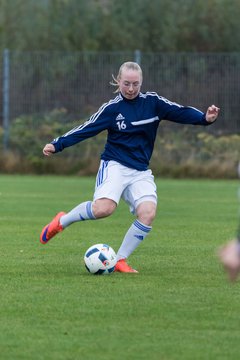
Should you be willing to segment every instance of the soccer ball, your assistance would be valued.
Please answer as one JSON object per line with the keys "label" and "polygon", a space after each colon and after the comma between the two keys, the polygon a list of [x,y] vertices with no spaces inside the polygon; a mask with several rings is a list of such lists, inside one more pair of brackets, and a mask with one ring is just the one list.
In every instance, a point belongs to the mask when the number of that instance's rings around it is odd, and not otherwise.
{"label": "soccer ball", "polygon": [[86,251],[86,252],[84,256],[84,261],[86,269],[91,273],[100,275],[105,274],[109,274],[113,272],[117,261],[116,258],[116,254],[114,250],[108,245],[104,244],[97,244],[92,246]]}

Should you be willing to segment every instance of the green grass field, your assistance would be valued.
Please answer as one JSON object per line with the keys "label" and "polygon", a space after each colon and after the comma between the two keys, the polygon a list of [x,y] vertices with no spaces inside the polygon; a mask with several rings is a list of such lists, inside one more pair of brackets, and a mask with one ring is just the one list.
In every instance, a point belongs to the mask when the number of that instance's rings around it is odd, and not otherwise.
{"label": "green grass field", "polygon": [[240,359],[240,291],[239,282],[233,285],[228,282],[215,254],[217,247],[235,235],[237,223],[237,181],[157,179],[159,202],[158,213],[149,236],[129,259],[129,263],[139,270],[139,274],[114,274],[107,276],[96,276],[88,274],[83,265],[83,256],[88,247],[96,243],[105,242],[117,250],[126,231],[134,219],[123,202],[114,215],[106,219],[73,224],[45,246],[40,244],[39,235],[43,226],[60,210],[68,211],[82,201],[91,200],[94,186],[94,178],[39,176],[1,176],[0,177],[0,227],[1,231],[0,248],[1,259],[0,360],[39,360],[73,360],[78,359],[93,360],[153,360]]}

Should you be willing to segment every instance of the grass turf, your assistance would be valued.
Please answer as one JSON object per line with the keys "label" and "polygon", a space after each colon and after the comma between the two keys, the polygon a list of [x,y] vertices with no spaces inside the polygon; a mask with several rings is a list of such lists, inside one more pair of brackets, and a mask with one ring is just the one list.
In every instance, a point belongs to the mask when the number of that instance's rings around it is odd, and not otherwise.
{"label": "grass turf", "polygon": [[114,214],[106,219],[73,224],[44,247],[39,241],[39,235],[43,226],[60,210],[68,211],[78,203],[93,198],[94,178],[39,176],[11,176],[1,175],[0,180],[0,226],[1,230],[0,249],[1,258],[0,269],[1,302],[0,311],[1,326],[0,337],[0,358],[6,360],[24,359],[65,360],[70,359],[125,360],[235,359],[239,359],[240,347],[239,318],[239,283],[229,284],[215,254],[217,247],[234,236],[237,224],[237,181],[157,179],[159,202],[158,213],[149,236],[131,256],[128,262],[139,270],[139,274],[114,274],[107,276],[96,276],[88,274],[84,267],[83,256],[87,248],[95,243],[105,242],[117,250],[126,231],[134,219],[123,202]]}

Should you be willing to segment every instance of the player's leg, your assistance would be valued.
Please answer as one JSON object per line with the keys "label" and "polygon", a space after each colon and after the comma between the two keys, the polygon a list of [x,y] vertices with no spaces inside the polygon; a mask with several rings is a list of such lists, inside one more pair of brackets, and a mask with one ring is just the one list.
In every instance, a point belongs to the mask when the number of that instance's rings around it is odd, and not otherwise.
{"label": "player's leg", "polygon": [[127,232],[119,249],[117,253],[117,259],[118,261],[116,266],[115,271],[124,272],[137,272],[133,269],[126,263],[126,260],[133,252],[143,241],[150,232],[152,228],[151,225],[155,217],[156,213],[157,203],[156,186],[151,172],[147,172],[145,178],[142,178],[142,173],[140,176],[141,180],[137,181],[129,186],[124,193],[124,199],[130,206],[131,211],[136,214],[137,218],[131,225]]}
{"label": "player's leg", "polygon": [[117,257],[118,263],[117,261],[116,271],[125,272],[136,272],[136,270],[132,269],[125,261],[133,252],[143,241],[150,232],[152,228],[151,225],[156,213],[156,203],[149,201],[145,201],[140,204],[136,210],[137,218],[132,224],[128,230],[119,249],[117,253]]}
{"label": "player's leg", "polygon": [[109,216],[113,213],[116,208],[117,205],[113,200],[105,198],[100,198],[102,199],[98,199],[95,201],[90,201],[84,202],[78,205],[68,213],[64,215],[60,218],[60,224],[65,228],[75,222],[87,220],[93,220],[103,218]]}
{"label": "player's leg", "polygon": [[120,177],[116,170],[116,168],[110,164],[112,162],[107,162],[101,161],[98,173],[96,179],[95,191],[94,196],[94,201],[87,201],[78,205],[68,213],[61,212],[56,215],[50,223],[43,227],[40,237],[40,242],[45,245],[50,239],[73,223],[86,220],[94,220],[109,216],[114,212],[121,196],[122,190],[121,183],[117,181]]}
{"label": "player's leg", "polygon": [[43,244],[47,243],[50,239],[70,225],[75,222],[87,220],[94,220],[105,217],[109,216],[113,213],[116,208],[117,204],[113,200],[104,198],[105,199],[99,199],[93,202],[91,201],[84,202],[78,205],[68,213],[61,212],[56,215],[51,222],[44,227],[41,233],[40,238],[40,242]]}

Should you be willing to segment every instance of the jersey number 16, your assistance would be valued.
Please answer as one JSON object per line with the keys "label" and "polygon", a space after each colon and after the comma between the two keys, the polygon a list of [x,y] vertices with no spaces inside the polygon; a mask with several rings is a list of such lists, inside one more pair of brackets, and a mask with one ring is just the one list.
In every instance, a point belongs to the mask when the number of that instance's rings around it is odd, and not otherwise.
{"label": "jersey number 16", "polygon": [[121,121],[117,122],[117,123],[119,130],[123,130],[126,129],[127,126],[126,125],[124,121],[119,122]]}

